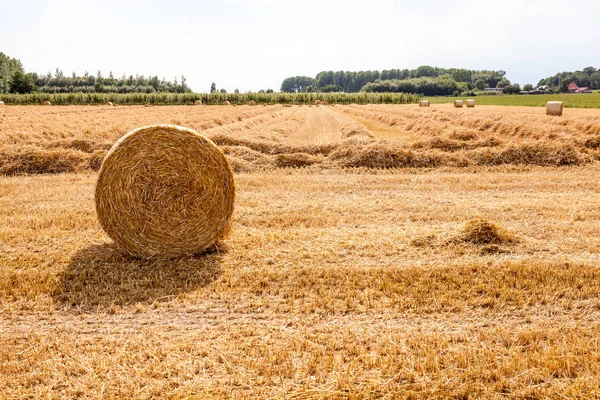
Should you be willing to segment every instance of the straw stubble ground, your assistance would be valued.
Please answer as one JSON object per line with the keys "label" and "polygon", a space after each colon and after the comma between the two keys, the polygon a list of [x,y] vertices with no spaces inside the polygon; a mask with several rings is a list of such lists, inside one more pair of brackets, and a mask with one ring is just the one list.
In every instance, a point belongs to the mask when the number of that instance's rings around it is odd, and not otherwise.
{"label": "straw stubble ground", "polygon": [[[199,257],[167,261],[139,261],[116,253],[96,220],[93,203],[95,172],[0,177],[0,397],[165,398],[346,398],[593,397],[600,389],[600,273],[599,269],[600,231],[599,165],[591,164],[567,167],[513,166],[416,170],[289,169],[265,170],[236,174],[238,193],[232,236],[219,247]],[[476,216],[495,221],[514,233],[517,240],[489,246],[453,240],[467,221]],[[326,121],[326,125],[345,126],[353,121]],[[305,118],[299,108],[290,111],[299,121]],[[339,112],[318,107],[336,118]],[[273,137],[295,130],[267,133]]]}

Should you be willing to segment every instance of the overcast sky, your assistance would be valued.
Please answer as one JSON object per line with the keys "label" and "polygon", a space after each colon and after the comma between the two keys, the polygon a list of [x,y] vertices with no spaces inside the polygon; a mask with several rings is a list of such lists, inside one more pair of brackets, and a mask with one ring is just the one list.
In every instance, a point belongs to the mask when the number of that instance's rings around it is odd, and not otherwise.
{"label": "overcast sky", "polygon": [[196,92],[208,92],[212,81],[231,92],[237,87],[242,91],[272,88],[278,91],[284,78],[297,75],[315,76],[320,70],[373,70],[415,68],[421,65],[475,69],[504,69],[512,82],[536,84],[540,79],[564,70],[572,71],[589,66],[600,68],[600,30],[596,21],[600,11],[599,0],[423,0],[220,0],[204,1],[182,0],[0,0],[0,52],[21,59],[27,72],[45,73],[60,68],[65,74],[101,71],[105,77],[112,71],[115,76],[140,74],[169,79],[185,75],[189,86]]}

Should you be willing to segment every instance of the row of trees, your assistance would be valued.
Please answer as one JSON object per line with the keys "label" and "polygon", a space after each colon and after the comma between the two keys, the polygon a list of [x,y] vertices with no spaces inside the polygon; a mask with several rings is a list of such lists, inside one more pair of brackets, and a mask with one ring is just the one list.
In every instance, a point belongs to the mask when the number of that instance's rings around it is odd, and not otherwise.
{"label": "row of trees", "polygon": [[440,77],[424,77],[408,79],[395,79],[375,82],[366,84],[362,90],[366,92],[389,92],[418,93],[426,96],[443,95],[451,95],[457,92],[458,86],[457,82],[448,75]]}
{"label": "row of trees", "polygon": [[484,70],[480,71],[454,68],[449,69],[427,66],[422,66],[414,70],[404,69],[397,69],[378,71],[360,71],[356,72],[348,71],[320,71],[315,78],[304,76],[289,77],[282,82],[281,91],[286,92],[299,92],[314,91],[329,92],[333,91],[356,92],[363,90],[367,84],[382,81],[394,81],[411,80],[421,78],[435,78],[448,77],[456,82],[463,83],[471,90],[476,88],[482,90],[487,87],[498,87],[498,85],[507,85],[511,83],[505,78],[506,72],[501,70],[497,71]]}
{"label": "row of trees", "polygon": [[600,90],[600,70],[593,67],[587,67],[580,71],[570,72],[562,72],[558,73],[553,76],[540,80],[538,86],[543,86],[545,85],[550,87],[556,91],[568,92],[568,85],[571,83],[575,83],[580,87],[587,87],[593,90]]}
{"label": "row of trees", "polygon": [[190,93],[191,89],[187,85],[185,76],[181,76],[180,81],[176,78],[171,82],[157,76],[146,77],[142,75],[128,76],[124,75],[116,79],[111,72],[108,77],[103,77],[100,71],[94,76],[87,72],[82,76],[77,76],[74,71],[71,76],[66,76],[58,67],[54,74],[50,73],[39,75],[35,73],[25,73],[21,62],[17,59],[8,57],[4,53],[0,53],[0,93],[30,93],[35,91],[45,93],[74,93],[78,92],[91,93]]}

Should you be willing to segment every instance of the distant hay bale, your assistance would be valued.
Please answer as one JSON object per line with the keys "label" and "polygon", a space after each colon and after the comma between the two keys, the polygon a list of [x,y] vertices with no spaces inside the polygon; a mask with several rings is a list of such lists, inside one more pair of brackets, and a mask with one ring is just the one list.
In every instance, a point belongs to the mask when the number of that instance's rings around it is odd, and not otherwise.
{"label": "distant hay bale", "polygon": [[135,129],[124,136],[115,143],[102,162],[97,182],[95,194],[96,211],[101,225],[122,251],[137,257],[169,257],[190,256],[206,250],[227,233],[234,206],[235,189],[232,170],[223,152],[211,141],[193,130],[173,125],[155,125]]}
{"label": "distant hay bale", "polygon": [[51,102],[49,101],[45,101],[41,104],[45,106],[50,106],[51,104]]}
{"label": "distant hay bale", "polygon": [[6,104],[2,101],[0,101],[0,106],[4,106]]}
{"label": "distant hay bale", "polygon": [[196,100],[194,104],[197,105],[202,105],[202,101],[200,100]]}
{"label": "distant hay bale", "polygon": [[422,107],[430,107],[430,102],[426,100],[422,100],[419,102],[419,106]]}
{"label": "distant hay bale", "polygon": [[325,100],[324,100],[320,103],[323,105],[328,105],[329,103]]}
{"label": "distant hay bale", "polygon": [[230,105],[232,104],[228,101],[223,101],[223,103],[221,104],[226,105]]}
{"label": "distant hay bale", "polygon": [[547,115],[556,116],[562,116],[564,106],[562,101],[549,101],[548,103],[547,101],[546,113]]}
{"label": "distant hay bale", "polygon": [[250,105],[248,106],[255,106],[256,104],[257,103],[253,100],[250,100],[248,104]]}
{"label": "distant hay bale", "polygon": [[475,100],[473,99],[467,99],[466,102],[467,107],[471,108],[475,107]]}
{"label": "distant hay bale", "polygon": [[113,106],[113,103],[109,101],[110,102],[106,102],[105,105],[108,106]]}
{"label": "distant hay bale", "polygon": [[454,103],[454,107],[457,108],[462,108],[463,106],[463,101],[461,100],[455,100]]}
{"label": "distant hay bale", "polygon": [[320,100],[316,100],[315,103],[315,105],[321,105],[322,103],[322,101]]}

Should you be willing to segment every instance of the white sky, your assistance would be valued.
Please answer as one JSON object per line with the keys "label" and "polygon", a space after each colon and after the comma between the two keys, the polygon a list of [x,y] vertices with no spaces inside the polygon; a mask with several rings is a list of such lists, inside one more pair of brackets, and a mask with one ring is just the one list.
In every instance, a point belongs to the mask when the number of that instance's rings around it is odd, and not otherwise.
{"label": "white sky", "polygon": [[278,91],[284,78],[297,75],[315,76],[320,70],[373,70],[415,68],[421,65],[475,69],[504,69],[512,82],[536,84],[540,79],[564,70],[574,71],[589,66],[600,68],[600,31],[595,20],[600,13],[600,0],[413,0],[214,0],[210,1],[170,0],[0,0],[0,51],[20,59],[28,72],[45,73],[60,68],[65,74],[101,71],[103,75],[155,75],[171,80],[184,74],[193,91],[206,92],[213,81],[221,88],[244,91],[272,88]]}

